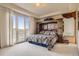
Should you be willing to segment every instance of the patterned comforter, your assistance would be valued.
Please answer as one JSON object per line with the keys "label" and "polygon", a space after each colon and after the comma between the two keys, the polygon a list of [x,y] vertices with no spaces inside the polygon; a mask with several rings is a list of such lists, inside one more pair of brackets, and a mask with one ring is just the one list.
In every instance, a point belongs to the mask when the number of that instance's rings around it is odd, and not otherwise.
{"label": "patterned comforter", "polygon": [[30,41],[39,43],[47,45],[48,49],[51,49],[54,45],[56,42],[58,38],[56,34],[50,35],[38,34],[34,35],[32,35],[27,38],[27,41]]}

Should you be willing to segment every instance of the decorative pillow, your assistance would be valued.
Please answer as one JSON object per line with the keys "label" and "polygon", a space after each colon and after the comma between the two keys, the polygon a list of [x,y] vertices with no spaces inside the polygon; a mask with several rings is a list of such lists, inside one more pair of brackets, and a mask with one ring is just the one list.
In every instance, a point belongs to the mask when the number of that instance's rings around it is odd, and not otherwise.
{"label": "decorative pillow", "polygon": [[56,32],[52,31],[51,30],[50,35],[54,35],[55,33]]}
{"label": "decorative pillow", "polygon": [[44,34],[44,31],[41,31],[40,34]]}
{"label": "decorative pillow", "polygon": [[44,34],[47,34],[45,30]]}
{"label": "decorative pillow", "polygon": [[46,32],[43,34],[48,35],[51,33],[49,31],[44,31]]}

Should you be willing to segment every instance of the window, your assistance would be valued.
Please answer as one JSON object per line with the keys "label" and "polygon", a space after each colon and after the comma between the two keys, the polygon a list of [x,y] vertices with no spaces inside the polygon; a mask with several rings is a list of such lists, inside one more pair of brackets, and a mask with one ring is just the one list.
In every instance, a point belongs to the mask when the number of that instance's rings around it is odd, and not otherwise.
{"label": "window", "polygon": [[26,36],[28,36],[30,32],[30,22],[29,17],[25,17],[25,24],[26,28],[25,26],[26,32]]}
{"label": "window", "polygon": [[16,40],[16,16],[14,14],[12,17],[13,27],[12,25],[13,29],[12,27],[13,33],[13,41],[15,44]]}
{"label": "window", "polygon": [[11,35],[12,39],[11,42],[13,43],[17,43],[25,41],[26,38],[29,34],[30,27],[30,23],[29,16],[26,16],[21,14],[15,13],[17,14],[13,13],[10,20],[11,20],[10,25],[12,25],[10,28],[13,30],[11,31],[10,29],[11,34],[12,32],[12,37]]}
{"label": "window", "polygon": [[64,31],[63,36],[74,36],[74,31],[75,33],[74,29],[75,25],[74,27],[75,22],[74,24],[74,18],[65,18],[63,19],[64,23]]}
{"label": "window", "polygon": [[18,33],[18,42],[20,42],[24,41],[24,17],[20,15],[19,15],[17,19],[18,20],[17,24],[18,22],[18,27],[17,25],[18,29],[17,27]]}

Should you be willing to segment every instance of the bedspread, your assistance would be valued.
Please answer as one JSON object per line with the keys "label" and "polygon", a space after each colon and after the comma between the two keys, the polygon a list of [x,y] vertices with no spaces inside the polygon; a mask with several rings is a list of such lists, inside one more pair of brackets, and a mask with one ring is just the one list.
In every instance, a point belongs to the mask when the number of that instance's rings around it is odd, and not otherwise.
{"label": "bedspread", "polygon": [[52,48],[56,42],[58,38],[56,34],[50,35],[38,34],[34,35],[32,35],[27,38],[27,41],[31,42],[29,41],[34,42],[47,45],[48,49]]}

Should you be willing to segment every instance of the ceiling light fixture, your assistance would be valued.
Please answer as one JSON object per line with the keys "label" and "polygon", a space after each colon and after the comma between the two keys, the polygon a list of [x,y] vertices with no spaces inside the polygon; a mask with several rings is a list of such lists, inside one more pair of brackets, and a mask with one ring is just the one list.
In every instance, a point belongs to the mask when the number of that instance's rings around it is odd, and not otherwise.
{"label": "ceiling light fixture", "polygon": [[35,3],[36,7],[44,7],[48,5],[44,3],[36,3],[36,5]]}
{"label": "ceiling light fixture", "polygon": [[36,5],[38,8],[41,4],[40,3],[36,3]]}

